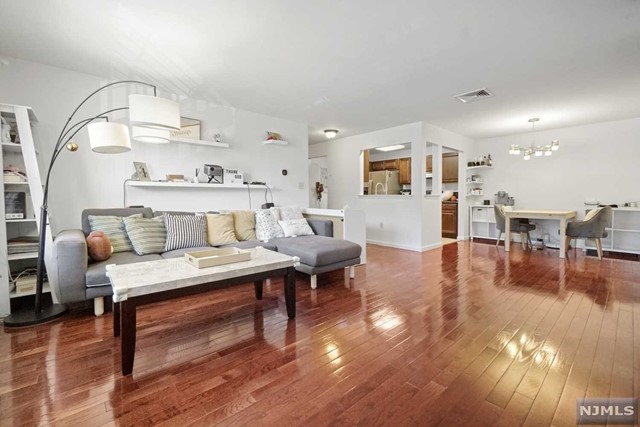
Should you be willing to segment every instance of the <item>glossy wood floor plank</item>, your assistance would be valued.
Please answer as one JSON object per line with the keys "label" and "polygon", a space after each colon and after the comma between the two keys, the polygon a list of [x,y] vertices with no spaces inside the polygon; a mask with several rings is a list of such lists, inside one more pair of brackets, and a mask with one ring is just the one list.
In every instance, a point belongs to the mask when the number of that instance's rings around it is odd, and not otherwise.
{"label": "glossy wood floor plank", "polygon": [[575,398],[640,395],[640,266],[638,262],[590,257],[572,250],[566,260],[559,260],[555,250],[525,252],[516,247],[509,255],[491,245],[460,242],[422,254],[370,245],[367,265],[357,268],[356,279],[350,281],[344,270],[318,276],[318,291],[310,291],[308,276],[297,275],[297,319],[288,321],[280,279],[264,285],[263,301],[256,301],[253,283],[191,297],[142,307],[139,311],[136,355],[133,376],[121,376],[119,341],[113,337],[111,312],[98,319],[78,306],[59,322],[32,328],[0,331],[0,426],[65,425],[94,426],[327,425],[422,425],[575,426]]}

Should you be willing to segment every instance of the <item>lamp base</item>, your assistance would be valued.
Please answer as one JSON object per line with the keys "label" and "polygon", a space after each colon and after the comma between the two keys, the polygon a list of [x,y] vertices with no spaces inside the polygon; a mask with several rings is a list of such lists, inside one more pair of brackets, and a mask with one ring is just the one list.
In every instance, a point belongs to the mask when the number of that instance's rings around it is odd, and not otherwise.
{"label": "lamp base", "polygon": [[40,313],[36,313],[34,309],[28,310],[23,310],[13,313],[7,317],[4,318],[4,327],[26,327],[46,323],[54,320],[62,316],[68,312],[68,306],[61,304],[54,304],[50,306],[43,307]]}

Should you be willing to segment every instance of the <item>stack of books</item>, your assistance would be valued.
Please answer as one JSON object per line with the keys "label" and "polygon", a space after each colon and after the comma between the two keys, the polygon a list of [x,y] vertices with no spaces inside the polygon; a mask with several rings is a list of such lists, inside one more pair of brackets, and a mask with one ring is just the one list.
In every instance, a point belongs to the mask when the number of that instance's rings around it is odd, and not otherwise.
{"label": "stack of books", "polygon": [[8,250],[8,254],[20,254],[24,253],[37,252],[39,244],[38,241],[39,240],[38,236],[22,236],[11,239],[9,239],[7,243]]}

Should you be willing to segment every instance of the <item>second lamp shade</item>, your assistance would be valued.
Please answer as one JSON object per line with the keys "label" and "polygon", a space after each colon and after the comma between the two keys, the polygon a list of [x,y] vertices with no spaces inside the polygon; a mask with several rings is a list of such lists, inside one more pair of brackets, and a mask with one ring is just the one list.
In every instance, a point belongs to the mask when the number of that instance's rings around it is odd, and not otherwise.
{"label": "second lamp shade", "polygon": [[129,135],[128,127],[121,123],[107,122],[96,122],[88,125],[87,128],[89,136],[91,149],[95,152],[107,154],[113,154],[125,152],[131,150],[131,145]]}
{"label": "second lamp shade", "polygon": [[129,112],[130,124],[133,126],[138,126],[156,129],[171,130],[180,130],[180,111],[179,104],[169,99],[153,96],[133,94],[129,96]]}

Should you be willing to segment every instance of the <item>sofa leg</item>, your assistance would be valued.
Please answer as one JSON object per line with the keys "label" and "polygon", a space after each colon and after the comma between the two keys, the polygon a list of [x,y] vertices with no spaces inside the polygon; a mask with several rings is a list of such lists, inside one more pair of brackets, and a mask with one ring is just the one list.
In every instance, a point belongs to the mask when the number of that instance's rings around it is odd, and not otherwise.
{"label": "sofa leg", "polygon": [[96,297],[98,298],[94,298],[94,312],[95,316],[99,317],[103,315],[104,313],[104,297]]}
{"label": "sofa leg", "polygon": [[317,275],[311,275],[310,277],[310,281],[311,289],[314,289],[314,291],[317,287]]}
{"label": "sofa leg", "polygon": [[349,275],[350,279],[354,279],[355,277],[355,266],[350,266],[349,269]]}

